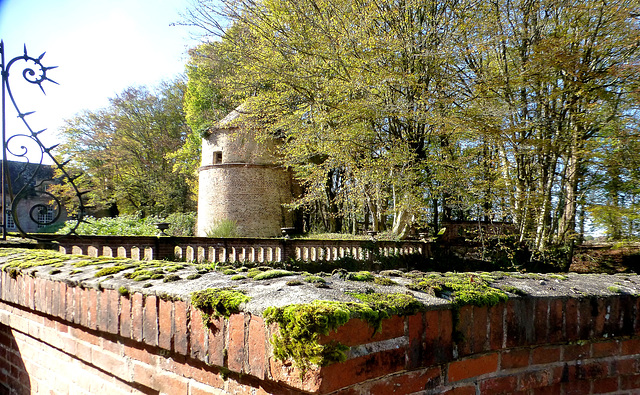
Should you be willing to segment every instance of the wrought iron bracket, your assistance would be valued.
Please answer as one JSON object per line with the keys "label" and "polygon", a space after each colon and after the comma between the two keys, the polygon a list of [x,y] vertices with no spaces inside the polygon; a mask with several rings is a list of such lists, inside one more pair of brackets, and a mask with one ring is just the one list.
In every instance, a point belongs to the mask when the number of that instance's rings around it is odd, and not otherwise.
{"label": "wrought iron bracket", "polygon": [[[8,228],[7,223],[11,219],[17,231],[24,237],[39,240],[51,240],[65,235],[45,234],[27,231],[26,221],[31,221],[39,227],[53,225],[70,217],[75,218],[74,224],[70,228],[68,234],[73,233],[83,220],[86,208],[82,198],[83,194],[74,181],[79,175],[73,175],[65,166],[69,161],[61,162],[51,153],[57,145],[46,147],[38,136],[47,129],[35,131],[26,120],[34,111],[22,112],[11,89],[11,68],[15,65],[21,72],[23,79],[28,83],[37,85],[45,95],[43,84],[47,82],[58,84],[48,76],[47,72],[58,66],[47,67],[42,64],[45,53],[35,57],[29,55],[25,44],[23,54],[5,62],[4,42],[0,41],[2,92],[1,110],[2,114],[2,183],[0,187],[2,196],[2,238],[6,239]],[[7,129],[6,106],[8,97],[24,128],[9,135]],[[52,190],[50,185],[64,185],[70,196],[63,196]],[[17,164],[13,176],[10,172],[8,156],[15,158]],[[44,165],[45,158],[54,165]],[[29,151],[28,146],[35,147],[35,151]]]}

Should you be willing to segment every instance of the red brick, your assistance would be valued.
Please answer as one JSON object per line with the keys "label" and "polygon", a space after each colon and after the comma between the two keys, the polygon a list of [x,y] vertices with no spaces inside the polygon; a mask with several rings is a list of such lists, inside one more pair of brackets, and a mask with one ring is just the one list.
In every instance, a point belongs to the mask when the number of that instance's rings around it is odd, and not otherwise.
{"label": "red brick", "polygon": [[606,311],[604,324],[603,333],[611,337],[620,335],[620,305],[619,307],[620,296],[613,296],[605,299],[605,311]]}
{"label": "red brick", "polygon": [[228,368],[236,372],[244,372],[244,359],[245,339],[244,335],[245,327],[245,319],[244,314],[234,314],[229,317],[228,324]]}
{"label": "red brick", "polygon": [[107,332],[113,334],[117,334],[119,330],[119,319],[120,315],[119,306],[119,301],[120,299],[118,291],[111,289],[104,291],[107,295],[109,301],[108,314],[107,328]]}
{"label": "red brick", "polygon": [[501,370],[522,368],[523,367],[529,366],[529,361],[530,353],[529,349],[518,349],[516,350],[510,350],[506,351],[501,354],[501,362],[500,366]]}
{"label": "red brick", "polygon": [[98,292],[97,299],[98,297],[98,305],[97,309],[98,313],[97,318],[97,328],[102,331],[106,332],[108,327],[109,311],[109,305],[110,303],[109,296],[106,291],[107,290],[103,290]]}
{"label": "red brick", "polygon": [[557,298],[559,299],[552,299],[549,304],[549,309],[548,342],[551,343],[555,343],[560,342],[564,340],[564,300]]}
{"label": "red brick", "polygon": [[374,384],[368,389],[368,393],[373,394],[396,394],[418,393],[426,389],[438,387],[442,384],[442,372],[440,367],[428,368],[430,369],[410,372],[404,374],[391,376],[380,380]]}
{"label": "red brick", "polygon": [[126,296],[120,296],[120,314],[119,331],[120,335],[126,338],[132,338],[131,315],[131,299],[129,295]]}
{"label": "red brick", "polygon": [[187,304],[183,301],[174,301],[173,334],[173,350],[178,353],[183,355],[187,355],[189,349],[188,324],[188,315]]}
{"label": "red brick", "polygon": [[208,337],[208,363],[212,365],[223,366],[225,365],[224,357],[225,339],[225,335],[224,327],[225,319],[221,316],[216,318],[211,318],[209,326]]}
{"label": "red brick", "polygon": [[532,350],[532,364],[546,364],[560,361],[561,347],[559,346],[552,346],[548,347],[539,347]]}
{"label": "red brick", "polygon": [[[440,310],[438,315],[440,320],[435,324],[439,329],[439,335],[435,349],[436,361],[438,363],[447,362],[453,359],[453,342],[452,338],[453,334],[453,314],[451,310]],[[427,344],[427,349],[429,349],[428,342]],[[433,323],[428,323],[428,325]]]}
{"label": "red brick", "polygon": [[143,300],[144,296],[140,293],[134,293],[131,297],[131,310],[132,314],[131,319],[132,327],[132,338],[137,341],[142,341],[143,337]]}
{"label": "red brick", "polygon": [[618,390],[618,377],[609,377],[605,378],[598,379],[593,381],[592,393],[596,394],[607,393],[613,392]]}
{"label": "red brick", "polygon": [[171,348],[172,336],[173,316],[173,302],[166,300],[159,300],[159,305],[158,322],[159,326],[158,339],[158,346],[166,350],[170,350]]}
{"label": "red brick", "polygon": [[261,379],[265,378],[267,355],[267,343],[268,341],[265,328],[265,324],[262,318],[252,315],[249,322],[248,353],[249,373]]}
{"label": "red brick", "polygon": [[565,303],[565,337],[567,341],[574,341],[578,339],[578,324],[579,326],[578,317],[578,300],[573,298],[568,298]]}
{"label": "red brick", "polygon": [[153,346],[158,346],[158,312],[157,297],[153,295],[147,295],[144,302],[143,325],[143,341],[147,344]]}
{"label": "red brick", "polygon": [[[506,319],[505,323],[506,339],[506,348],[512,348],[526,346],[532,343],[534,339],[534,329],[536,325],[534,318],[534,301],[537,299],[529,298],[523,298],[519,299],[511,299],[506,302]],[[546,325],[546,320],[544,324]]]}
{"label": "red brick", "polygon": [[496,371],[498,366],[498,354],[496,353],[477,357],[449,363],[448,372],[448,381],[453,382],[469,378],[478,376]]}
{"label": "red brick", "polygon": [[563,347],[563,361],[570,361],[581,360],[590,356],[590,344],[571,344]]}
{"label": "red brick", "polygon": [[608,341],[602,342],[593,343],[592,346],[591,356],[594,358],[599,358],[606,357],[615,356],[619,355],[619,344],[615,341]]}
{"label": "red brick", "polygon": [[97,329],[97,300],[98,294],[95,289],[90,289],[84,294],[88,299],[88,309],[87,326],[91,329]]}
{"label": "red brick", "polygon": [[624,375],[620,377],[620,389],[623,390],[636,389],[640,389],[640,374],[635,374],[637,375]]}
{"label": "red brick", "polygon": [[180,376],[165,373],[162,373],[154,375],[154,389],[157,389],[160,393],[171,394],[186,394],[188,391],[188,381]]}
{"label": "red brick", "polygon": [[603,298],[597,298],[595,302],[597,306],[597,315],[593,316],[592,337],[597,338],[601,337],[604,333],[607,311],[606,300]]}
{"label": "red brick", "polygon": [[557,394],[561,394],[562,392],[562,385],[561,383],[557,383],[555,384],[547,387],[533,388],[531,394],[534,395],[542,395]]}
{"label": "red brick", "polygon": [[584,380],[578,380],[574,381],[567,382],[562,384],[563,393],[566,395],[583,395],[591,393],[591,385],[590,381]]}
{"label": "red brick", "polygon": [[84,292],[79,286],[74,289],[74,310],[75,310],[73,323],[78,324],[82,324],[83,322],[84,311],[86,307],[86,302],[84,302]]}
{"label": "red brick", "polygon": [[139,348],[136,343],[129,342],[130,344],[124,344],[124,355],[130,358],[151,366],[156,366],[156,359],[155,355],[143,348]]}
{"label": "red brick", "polygon": [[486,394],[491,394],[510,393],[516,390],[518,382],[517,376],[513,375],[502,377],[496,377],[487,379],[480,382],[480,392]]}
{"label": "red brick", "polygon": [[525,372],[520,375],[519,386],[518,390],[528,390],[534,388],[548,387],[551,383],[552,377],[552,371],[544,369],[546,370],[542,370],[531,372]]}
{"label": "red brick", "polygon": [[91,363],[100,369],[107,372],[112,375],[121,379],[127,379],[127,366],[125,363],[124,359],[110,352],[97,348],[93,348],[91,354]]}
{"label": "red brick", "polygon": [[488,321],[488,308],[485,306],[481,307],[473,306],[473,323],[474,321],[473,330],[473,352],[478,353],[489,350]]}
{"label": "red brick", "polygon": [[534,316],[535,340],[537,344],[541,344],[548,343],[548,336],[549,314],[549,299],[545,298],[540,298],[535,300],[535,305]]}
{"label": "red brick", "polygon": [[456,387],[442,392],[441,394],[444,395],[475,395],[476,391],[475,386],[469,385],[466,386]]}
{"label": "red brick", "polygon": [[331,332],[327,335],[321,335],[318,340],[321,345],[332,341],[336,341],[348,346],[354,346],[404,336],[404,318],[399,316],[393,316],[382,321],[380,330],[376,333],[374,328],[364,320],[358,319],[351,319],[344,325],[340,327],[335,331]]}
{"label": "red brick", "polygon": [[191,306],[190,311],[189,331],[190,337],[190,356],[201,361],[205,361],[207,350],[205,326],[202,320],[202,313],[197,309]]}
{"label": "red brick", "polygon": [[592,335],[592,325],[593,315],[594,311],[597,316],[597,302],[594,298],[584,299],[580,299],[579,304],[579,317],[578,338],[583,340],[590,339]]}
{"label": "red brick", "polygon": [[504,325],[504,302],[494,306],[489,307],[488,312],[489,317],[490,333],[489,332],[490,349],[493,350],[502,349],[503,345]]}
{"label": "red brick", "polygon": [[640,354],[640,339],[634,338],[636,339],[633,339],[621,340],[621,355],[627,355]]}
{"label": "red brick", "polygon": [[465,305],[460,308],[458,316],[459,316],[457,327],[453,329],[456,330],[459,337],[461,338],[456,341],[458,350],[458,356],[463,357],[472,354],[473,334],[474,325],[473,318],[473,305]]}
{"label": "red brick", "polygon": [[611,373],[613,375],[634,375],[640,373],[640,360],[632,357],[632,358],[621,359],[613,361],[611,365],[612,370]]}
{"label": "red brick", "polygon": [[325,344],[335,340],[347,346],[352,346],[370,343],[372,340],[374,328],[365,321],[360,319],[351,319],[346,323],[335,331],[331,332],[327,335],[320,335],[318,341],[321,344]]}
{"label": "red brick", "polygon": [[575,365],[575,377],[579,379],[587,379],[591,380],[600,378],[605,377],[609,375],[609,368],[608,363],[604,362],[593,362],[584,364]]}
{"label": "red brick", "polygon": [[411,370],[422,366],[423,360],[426,353],[426,345],[425,341],[426,325],[424,312],[406,317],[407,327],[407,332],[409,343],[407,351],[407,364],[406,369]]}
{"label": "red brick", "polygon": [[26,276],[25,279],[25,306],[32,310],[35,310],[35,302],[34,298],[35,286],[35,280],[34,278],[30,276]]}
{"label": "red brick", "polygon": [[74,317],[76,313],[75,306],[75,293],[76,287],[66,286],[66,295],[65,314],[64,319],[69,322],[74,322]]}
{"label": "red brick", "polygon": [[[330,392],[334,390],[368,380],[404,370],[405,360],[405,354],[403,349],[394,349],[371,354],[360,357],[351,359],[344,362],[330,365],[322,368],[321,372],[322,378],[320,385],[320,393]],[[273,369],[271,371],[273,375]]]}
{"label": "red brick", "polygon": [[620,336],[626,336],[635,335],[633,327],[634,327],[635,310],[635,297],[628,295],[620,295],[620,299],[619,301],[620,305],[621,325],[621,329]]}

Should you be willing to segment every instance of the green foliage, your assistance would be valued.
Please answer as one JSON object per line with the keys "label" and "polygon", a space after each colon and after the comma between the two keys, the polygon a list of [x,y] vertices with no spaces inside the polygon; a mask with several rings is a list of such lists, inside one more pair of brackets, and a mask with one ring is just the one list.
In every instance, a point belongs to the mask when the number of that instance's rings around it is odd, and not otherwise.
{"label": "green foliage", "polygon": [[64,142],[60,147],[63,156],[71,159],[68,168],[75,168],[85,176],[79,180],[81,189],[88,190],[89,203],[102,212],[131,214],[140,212],[143,216],[154,215],[165,215],[176,212],[191,211],[195,208],[195,196],[190,189],[188,178],[194,179],[195,174],[179,174],[172,171],[177,164],[175,159],[167,155],[177,150],[184,144],[188,131],[182,107],[183,96],[186,86],[183,80],[162,83],[155,89],[129,87],[111,100],[108,107],[95,111],[87,110],[66,122],[61,131]]}
{"label": "green foliage", "polygon": [[[250,130],[262,130],[264,139],[277,134],[283,137],[280,152],[283,164],[292,169],[304,192],[294,206],[306,209],[313,227],[357,233],[361,225],[402,237],[411,226],[438,232],[444,220],[513,221],[519,240],[530,239],[534,250],[543,250],[549,244],[571,244],[583,223],[580,212],[587,209],[612,237],[638,235],[638,112],[637,87],[640,83],[637,8],[637,0],[565,2],[500,1],[475,3],[444,0],[357,3],[341,0],[282,0],[247,2],[223,0],[214,18],[209,2],[196,1],[191,22],[221,36],[220,40],[204,44],[193,57],[193,107],[202,115],[212,102],[245,102],[247,110],[242,120]],[[207,117],[197,115],[195,125]],[[215,22],[228,21],[223,27]]]}
{"label": "green foliage", "polygon": [[[193,213],[178,213],[169,215],[165,218],[152,216],[141,218],[137,215],[121,215],[117,217],[94,218],[90,217],[85,218],[86,222],[81,223],[76,230],[76,233],[80,235],[108,235],[131,236],[154,236],[159,233],[156,224],[160,222],[169,222],[170,226],[166,233],[175,236],[193,236],[196,215]],[[75,226],[75,221],[68,221],[65,226],[56,233],[66,234],[71,227]]]}
{"label": "green foliage", "polygon": [[203,315],[203,323],[206,327],[209,324],[212,317],[216,317],[223,316],[227,318],[232,314],[238,313],[241,305],[249,301],[251,298],[240,291],[229,289],[219,289],[210,288],[200,291],[194,292],[191,297],[191,302],[193,306],[202,311]]}
{"label": "green foliage", "polygon": [[224,219],[217,222],[206,232],[207,237],[217,238],[226,237],[231,238],[240,236],[239,235],[236,221]]}

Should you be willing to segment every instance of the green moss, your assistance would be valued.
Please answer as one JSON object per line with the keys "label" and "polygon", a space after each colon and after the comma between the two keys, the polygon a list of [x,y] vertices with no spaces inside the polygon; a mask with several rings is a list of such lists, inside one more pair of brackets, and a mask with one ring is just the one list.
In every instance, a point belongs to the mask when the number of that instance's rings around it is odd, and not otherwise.
{"label": "green moss", "polygon": [[222,273],[226,275],[233,275],[237,274],[237,271],[233,269],[224,269]]}
{"label": "green moss", "polygon": [[353,318],[361,318],[378,330],[383,319],[395,314],[412,314],[419,309],[423,308],[422,304],[410,295],[398,294],[385,295],[381,294],[350,294],[363,302],[361,303],[325,301],[316,300],[307,304],[295,304],[283,307],[270,307],[265,310],[264,316],[267,323],[278,323],[280,332],[271,339],[274,349],[274,356],[281,360],[291,360],[301,370],[301,377],[313,365],[324,366],[346,360],[347,346],[335,341],[325,344],[319,344],[318,340],[320,335],[326,335],[343,325]]}
{"label": "green moss", "polygon": [[118,289],[118,291],[120,295],[128,298],[130,295],[130,291],[126,287],[122,286]]}
{"label": "green moss", "polygon": [[489,283],[479,275],[472,273],[447,273],[443,274],[432,274],[426,277],[414,279],[412,284],[406,286],[411,289],[429,293],[438,297],[445,298],[451,301],[452,307],[453,326],[454,330],[453,335],[454,341],[458,341],[462,340],[462,333],[457,329],[459,318],[460,307],[464,305],[487,306],[492,306],[508,299],[508,295],[503,290],[489,286]]}
{"label": "green moss", "polygon": [[364,281],[369,282],[374,281],[374,275],[367,271],[359,271],[361,272],[349,273],[345,276],[347,280],[356,281]]}
{"label": "green moss", "polygon": [[168,274],[170,275],[166,275],[163,280],[164,283],[176,281],[180,280],[182,278],[178,275],[174,274]]}
{"label": "green moss", "polygon": [[231,280],[234,281],[242,280],[247,278],[247,276],[240,274],[238,274],[231,277]]}
{"label": "green moss", "polygon": [[270,269],[272,270],[265,271],[253,276],[253,279],[258,281],[268,279],[288,276],[293,275],[296,273],[285,270],[275,269]]}
{"label": "green moss", "polygon": [[286,282],[287,287],[288,286],[295,286],[302,285],[303,283],[302,281],[298,280],[290,280]]}
{"label": "green moss", "polygon": [[398,285],[398,283],[388,278],[384,277],[375,277],[374,279],[374,283],[380,285],[387,286]]}
{"label": "green moss", "polygon": [[319,276],[315,276],[311,275],[311,276],[304,277],[304,281],[310,283],[326,283],[326,280],[323,278]]}
{"label": "green moss", "polygon": [[135,281],[143,281],[151,279],[151,275],[147,274],[140,274],[132,279]]}
{"label": "green moss", "polygon": [[191,299],[192,305],[202,311],[203,315],[203,324],[208,325],[212,317],[224,316],[228,318],[231,314],[238,313],[240,305],[249,301],[251,299],[243,292],[224,288],[220,289],[209,288],[201,291],[193,292]]}
{"label": "green moss", "polygon": [[164,274],[158,273],[156,273],[151,276],[151,279],[155,280],[159,279],[163,279],[164,278]]}
{"label": "green moss", "polygon": [[189,280],[193,280],[197,279],[201,277],[201,274],[196,273],[194,274],[188,275],[187,278]]}
{"label": "green moss", "polygon": [[523,290],[520,289],[513,286],[506,285],[508,286],[502,286],[502,289],[507,292],[517,295],[521,296],[525,296],[529,294]]}
{"label": "green moss", "polygon": [[617,293],[621,293],[623,292],[621,288],[616,286],[610,286],[606,289],[609,290],[610,292]]}
{"label": "green moss", "polygon": [[100,270],[93,276],[96,277],[100,277],[118,273],[128,268],[125,266],[110,266],[112,267],[107,267]]}
{"label": "green moss", "polygon": [[480,276],[472,273],[461,273],[457,274],[452,273],[443,275],[433,274],[427,277],[414,279],[413,283],[407,286],[411,289],[429,293],[433,295],[451,300],[454,305],[464,305],[491,306],[508,299],[506,293],[500,289],[489,286],[488,282]]}

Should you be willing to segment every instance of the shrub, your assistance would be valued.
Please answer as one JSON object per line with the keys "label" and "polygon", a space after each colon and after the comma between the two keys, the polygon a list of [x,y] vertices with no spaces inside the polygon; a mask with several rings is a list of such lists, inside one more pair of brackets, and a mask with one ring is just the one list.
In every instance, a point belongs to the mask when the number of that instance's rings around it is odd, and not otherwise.
{"label": "shrub", "polygon": [[[137,215],[131,214],[115,217],[95,218],[90,216],[85,218],[86,222],[81,222],[75,232],[80,235],[107,235],[130,236],[153,236],[158,234],[158,230],[156,224],[160,222],[169,222],[170,226],[166,233],[175,236],[193,236],[196,218],[196,213],[175,213],[163,218],[154,216],[141,218]],[[66,234],[76,223],[76,221],[67,221],[64,226],[55,233],[62,234]]]}
{"label": "shrub", "polygon": [[207,232],[207,237],[217,238],[224,237],[238,237],[239,235],[236,221],[224,219],[215,223]]}

